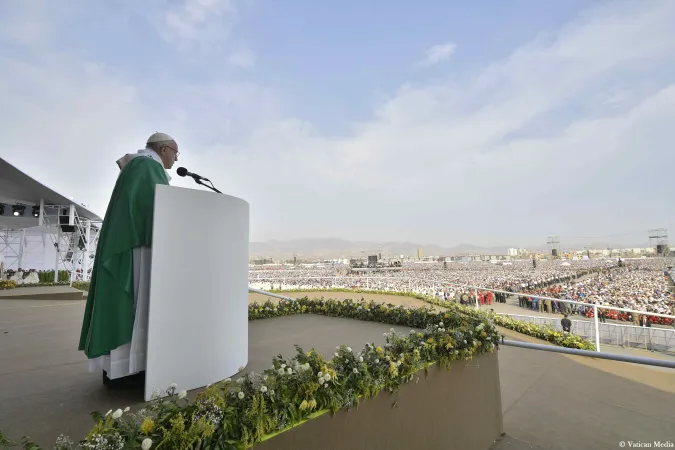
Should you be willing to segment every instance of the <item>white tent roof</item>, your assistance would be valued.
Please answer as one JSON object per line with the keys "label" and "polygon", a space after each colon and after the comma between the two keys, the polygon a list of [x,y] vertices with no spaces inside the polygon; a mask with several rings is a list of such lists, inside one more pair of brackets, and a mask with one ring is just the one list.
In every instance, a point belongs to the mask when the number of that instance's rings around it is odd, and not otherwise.
{"label": "white tent roof", "polygon": [[[42,198],[45,205],[74,205],[79,217],[99,222],[103,219],[85,207],[51,189],[23,172],[0,157],[0,203],[5,204],[5,215],[0,216],[0,229],[20,229],[38,226],[37,219],[31,215],[31,207],[39,205]],[[17,203],[26,204],[26,211],[24,216],[16,217],[6,214],[11,214],[11,206]]]}

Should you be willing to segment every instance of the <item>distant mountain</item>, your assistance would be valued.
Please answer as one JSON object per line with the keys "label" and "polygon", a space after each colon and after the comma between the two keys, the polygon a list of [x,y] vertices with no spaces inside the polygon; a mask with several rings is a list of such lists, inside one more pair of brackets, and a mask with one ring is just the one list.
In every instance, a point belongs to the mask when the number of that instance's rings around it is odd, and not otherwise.
{"label": "distant mountain", "polygon": [[308,239],[285,241],[274,240],[263,242],[250,242],[250,253],[252,257],[268,257],[289,259],[295,256],[302,259],[317,258],[337,258],[364,257],[382,252],[382,256],[417,256],[417,249],[422,248],[423,256],[450,256],[463,253],[486,254],[505,254],[507,247],[483,247],[467,244],[462,244],[451,248],[447,248],[432,244],[428,245],[408,242],[383,242],[361,241],[354,242],[335,238],[328,238],[324,239]]}

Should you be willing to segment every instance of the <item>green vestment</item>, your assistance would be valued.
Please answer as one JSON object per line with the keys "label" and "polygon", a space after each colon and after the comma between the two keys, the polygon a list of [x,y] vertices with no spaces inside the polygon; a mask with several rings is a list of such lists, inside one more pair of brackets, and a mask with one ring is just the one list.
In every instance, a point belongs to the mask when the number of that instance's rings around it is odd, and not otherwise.
{"label": "green vestment", "polygon": [[163,166],[152,158],[145,156],[136,156],[122,170],[115,185],[100,233],[92,273],[78,350],[83,350],[90,360],[108,354],[114,349],[131,341],[134,319],[133,248],[143,246],[151,246],[153,221],[155,186],[159,184],[169,185],[168,178]]}

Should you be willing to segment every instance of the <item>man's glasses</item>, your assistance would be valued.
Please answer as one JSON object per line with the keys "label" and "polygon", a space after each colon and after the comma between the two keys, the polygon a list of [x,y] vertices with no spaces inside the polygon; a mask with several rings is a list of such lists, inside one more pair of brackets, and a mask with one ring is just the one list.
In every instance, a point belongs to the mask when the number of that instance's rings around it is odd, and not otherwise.
{"label": "man's glasses", "polygon": [[175,153],[175,156],[177,159],[180,154],[180,152],[178,150],[171,147],[167,145],[168,146],[164,146],[167,148],[171,150]]}

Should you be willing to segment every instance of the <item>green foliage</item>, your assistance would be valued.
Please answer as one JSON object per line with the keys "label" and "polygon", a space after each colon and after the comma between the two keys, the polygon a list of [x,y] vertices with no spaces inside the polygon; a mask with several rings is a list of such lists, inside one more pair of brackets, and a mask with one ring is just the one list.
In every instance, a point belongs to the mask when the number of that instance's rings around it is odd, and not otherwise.
{"label": "green foliage", "polygon": [[88,292],[89,290],[90,284],[89,282],[75,281],[71,284],[73,288]]}
{"label": "green foliage", "polygon": [[[41,283],[55,283],[54,277],[54,271],[38,271],[38,277]],[[65,270],[58,270],[58,278],[56,281],[56,283],[68,283],[70,279],[70,273]]]}
{"label": "green foliage", "polygon": [[[491,323],[460,311],[436,312],[429,308],[412,308],[361,301],[301,298],[296,301],[269,302],[249,305],[249,321],[296,314],[316,314],[407,326],[412,329],[405,335],[395,333],[393,328],[385,334],[386,342],[382,347],[369,342],[356,354],[350,347],[339,346],[330,360],[312,349],[306,352],[297,346],[294,358],[284,359],[282,355],[273,358],[272,365],[261,373],[250,373],[234,381],[229,379],[208,387],[191,402],[174,385],[161,395],[157,392],[145,408],[135,413],[119,410],[105,414],[92,413],[95,423],[80,448],[138,449],[143,447],[156,449],[245,449],[273,434],[280,432],[325,412],[356,407],[359,401],[373,397],[383,390],[394,392],[406,383],[419,380],[419,371],[440,360],[445,368],[454,360],[469,360],[476,355],[497,351],[500,335]],[[76,448],[68,438],[60,437],[56,449],[67,450]]]}
{"label": "green foliage", "polygon": [[[595,345],[590,341],[580,336],[555,330],[550,326],[542,326],[529,322],[525,322],[479,310],[471,306],[466,306],[453,302],[441,300],[434,297],[410,292],[384,291],[357,289],[331,289],[332,292],[376,293],[384,295],[390,295],[401,296],[418,299],[433,305],[441,307],[453,311],[458,311],[480,320],[493,320],[495,324],[514,331],[547,341],[559,346],[570,348],[595,351]],[[275,290],[270,292],[316,292],[318,289],[308,289],[296,290],[292,289],[283,291]]]}

